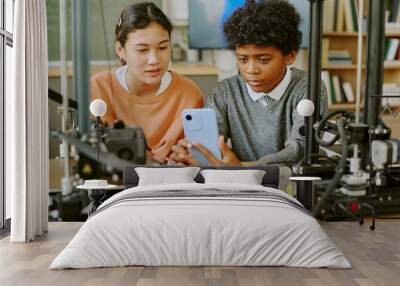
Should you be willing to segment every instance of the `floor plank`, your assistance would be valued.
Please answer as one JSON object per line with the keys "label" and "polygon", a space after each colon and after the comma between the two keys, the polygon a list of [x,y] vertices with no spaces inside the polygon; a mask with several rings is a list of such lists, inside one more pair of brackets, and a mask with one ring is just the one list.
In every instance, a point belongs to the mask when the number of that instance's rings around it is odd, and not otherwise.
{"label": "floor plank", "polygon": [[356,223],[346,222],[321,222],[322,226],[331,238],[344,253],[352,264],[353,269],[315,269],[280,267],[128,267],[75,270],[64,270],[50,271],[48,268],[51,262],[66,245],[80,228],[81,223],[49,223],[49,233],[31,243],[9,243],[8,238],[0,240],[0,285],[4,286],[31,285],[82,285],[86,286],[95,285],[177,286],[183,285],[206,286],[226,285],[233,286],[295,285],[315,286],[322,285],[339,285],[360,286],[400,285],[397,273],[400,273],[400,221],[380,221],[375,231],[370,231],[367,224],[360,226]]}

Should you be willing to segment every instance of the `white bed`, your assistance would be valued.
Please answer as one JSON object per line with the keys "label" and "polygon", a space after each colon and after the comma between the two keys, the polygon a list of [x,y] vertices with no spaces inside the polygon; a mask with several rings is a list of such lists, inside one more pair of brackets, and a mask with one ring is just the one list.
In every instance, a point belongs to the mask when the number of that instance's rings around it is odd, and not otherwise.
{"label": "white bed", "polygon": [[[135,265],[156,266],[277,266],[351,268],[350,264],[342,253],[330,239],[314,218],[293,198],[279,190],[262,186],[231,184],[203,184],[193,183],[158,186],[145,186],[130,188],[112,197],[101,205],[96,213],[86,222],[68,245],[51,264],[50,269],[107,267]],[[167,192],[175,195],[166,196]],[[199,196],[190,196],[195,193]]]}

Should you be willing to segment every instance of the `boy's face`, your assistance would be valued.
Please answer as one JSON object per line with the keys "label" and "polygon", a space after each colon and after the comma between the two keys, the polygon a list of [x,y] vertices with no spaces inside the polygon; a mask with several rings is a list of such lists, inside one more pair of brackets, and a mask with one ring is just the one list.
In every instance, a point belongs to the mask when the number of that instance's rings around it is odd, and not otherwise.
{"label": "boy's face", "polygon": [[239,70],[241,75],[254,92],[263,92],[267,93],[273,90],[281,81],[284,77],[286,66],[291,64],[295,61],[297,53],[293,51],[286,55],[285,55],[278,49],[272,46],[259,46],[252,44],[240,46],[236,47],[236,54]]}

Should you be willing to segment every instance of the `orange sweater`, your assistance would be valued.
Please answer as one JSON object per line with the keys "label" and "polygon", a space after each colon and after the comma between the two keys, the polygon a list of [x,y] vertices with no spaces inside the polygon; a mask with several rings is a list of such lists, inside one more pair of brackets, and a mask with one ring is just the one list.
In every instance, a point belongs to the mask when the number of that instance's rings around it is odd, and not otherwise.
{"label": "orange sweater", "polygon": [[196,84],[187,78],[172,72],[172,79],[168,87],[160,94],[156,96],[137,96],[126,91],[119,83],[115,75],[114,71],[105,71],[93,75],[91,79],[91,99],[101,98],[107,105],[107,112],[101,119],[112,126],[115,120],[121,120],[127,125],[135,125],[143,128],[147,142],[148,149],[156,160],[163,161],[170,152],[172,147],[179,139],[183,138],[183,128],[181,118],[181,113],[183,109],[190,108],[199,108],[203,106],[203,97],[201,91]]}

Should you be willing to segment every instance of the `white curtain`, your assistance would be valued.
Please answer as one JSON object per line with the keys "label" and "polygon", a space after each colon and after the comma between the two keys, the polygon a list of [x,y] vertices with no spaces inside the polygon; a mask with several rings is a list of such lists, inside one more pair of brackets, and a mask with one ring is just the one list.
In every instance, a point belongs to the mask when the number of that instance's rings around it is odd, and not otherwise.
{"label": "white curtain", "polygon": [[48,66],[47,41],[46,0],[19,0],[15,2],[14,35],[14,68],[12,78],[13,92],[6,97],[6,187],[11,189],[11,233],[10,242],[27,242],[32,240],[46,232],[48,228],[48,105]]}

